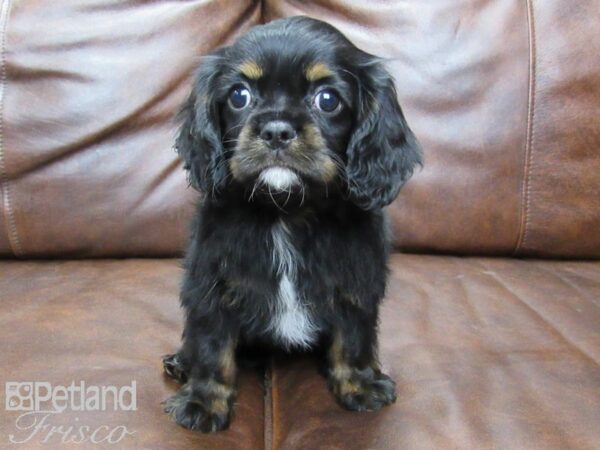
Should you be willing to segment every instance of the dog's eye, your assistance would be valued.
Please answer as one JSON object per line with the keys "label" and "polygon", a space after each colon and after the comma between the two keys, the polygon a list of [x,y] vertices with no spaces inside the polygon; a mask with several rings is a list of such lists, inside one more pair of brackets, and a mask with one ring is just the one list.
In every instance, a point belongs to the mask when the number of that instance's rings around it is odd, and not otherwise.
{"label": "dog's eye", "polygon": [[246,87],[242,86],[238,86],[232,90],[229,96],[229,102],[230,106],[234,109],[242,109],[246,107],[250,104],[251,98],[251,93]]}
{"label": "dog's eye", "polygon": [[329,89],[324,89],[318,93],[315,97],[315,106],[320,110],[327,112],[333,112],[337,110],[341,105],[340,100],[337,94],[333,90]]}

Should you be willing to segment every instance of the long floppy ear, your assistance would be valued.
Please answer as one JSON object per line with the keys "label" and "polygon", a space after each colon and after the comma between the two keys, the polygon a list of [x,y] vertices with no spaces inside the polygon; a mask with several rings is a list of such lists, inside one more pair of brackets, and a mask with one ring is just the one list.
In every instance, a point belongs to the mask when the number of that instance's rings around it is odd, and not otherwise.
{"label": "long floppy ear", "polygon": [[204,57],[197,72],[192,92],[182,107],[178,115],[181,125],[175,145],[176,150],[184,162],[184,167],[188,172],[189,183],[195,188],[201,190],[210,195],[216,196],[223,187],[227,176],[227,170],[224,161],[224,153],[219,122],[219,109],[214,96],[215,89],[221,66],[225,49],[221,49],[215,53]]}
{"label": "long floppy ear", "polygon": [[358,102],[358,116],[355,130],[348,143],[346,171],[350,196],[353,202],[365,210],[377,209],[387,205],[395,199],[401,187],[409,179],[417,165],[421,165],[421,151],[418,143],[407,123],[400,107],[392,78],[377,60],[372,60],[363,67]]}

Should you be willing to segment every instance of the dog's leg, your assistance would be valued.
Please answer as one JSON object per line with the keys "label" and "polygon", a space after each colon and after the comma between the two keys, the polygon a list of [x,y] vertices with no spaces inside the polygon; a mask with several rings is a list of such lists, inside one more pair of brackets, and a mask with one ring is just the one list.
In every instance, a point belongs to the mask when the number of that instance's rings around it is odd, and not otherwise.
{"label": "dog's leg", "polygon": [[[235,354],[237,335],[230,321],[213,311],[209,316],[195,317],[195,312],[191,311],[188,315],[185,330],[183,347],[177,355],[186,365],[184,371],[186,382],[177,393],[165,402],[165,411],[173,417],[177,423],[186,428],[206,432],[213,432],[227,428],[230,422],[235,392],[236,371]],[[172,358],[166,362],[173,362]]]}
{"label": "dog's leg", "polygon": [[334,331],[328,353],[328,383],[331,390],[340,404],[347,409],[359,411],[377,410],[384,406],[394,402],[396,398],[395,383],[389,376],[381,372],[377,358],[376,314],[369,316],[353,307],[345,308],[342,320],[338,324]]}

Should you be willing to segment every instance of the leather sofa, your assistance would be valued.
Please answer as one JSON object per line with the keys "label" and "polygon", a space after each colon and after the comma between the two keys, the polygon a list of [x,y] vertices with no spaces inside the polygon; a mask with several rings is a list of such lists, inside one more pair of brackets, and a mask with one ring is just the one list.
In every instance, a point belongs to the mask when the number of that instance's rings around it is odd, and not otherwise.
{"label": "leather sofa", "polygon": [[[0,411],[0,448],[20,448],[304,449],[600,449],[600,184],[600,29],[597,22],[599,0],[416,0],[206,1],[2,0],[0,12],[0,381],[5,383],[5,408]],[[161,356],[177,349],[182,323],[178,300],[180,260],[197,194],[187,187],[181,164],[172,148],[175,131],[173,116],[186,94],[200,55],[228,42],[252,25],[300,13],[330,21],[363,49],[387,58],[407,117],[424,148],[425,163],[389,209],[396,237],[387,296],[381,315],[381,359],[385,370],[397,380],[398,401],[377,413],[350,413],[336,405],[310,355],[274,358],[265,372],[242,371],[234,419],[230,430],[209,436],[184,430],[168,419],[159,404],[178,388],[162,374]],[[135,410],[79,410],[72,406],[43,418],[44,404],[24,419],[13,403],[12,382],[126,386],[135,382]]]}

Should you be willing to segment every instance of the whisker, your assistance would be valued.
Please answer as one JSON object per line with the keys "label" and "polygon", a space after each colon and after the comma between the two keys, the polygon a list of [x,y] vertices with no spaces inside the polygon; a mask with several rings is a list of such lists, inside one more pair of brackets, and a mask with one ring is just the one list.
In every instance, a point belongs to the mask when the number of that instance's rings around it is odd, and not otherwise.
{"label": "whisker", "polygon": [[277,208],[281,211],[285,213],[287,213],[283,208],[279,206],[279,205],[275,200],[272,194],[270,185],[267,185],[268,189],[269,197],[270,195],[271,199]]}
{"label": "whisker", "polygon": [[245,125],[244,123],[233,126],[223,133],[223,137],[227,136],[227,134],[236,129],[244,126]]}
{"label": "whisker", "polygon": [[284,208],[288,203],[290,199],[292,191],[292,187],[290,185],[288,192],[287,190],[288,194],[287,197],[283,205]]}
{"label": "whisker", "polygon": [[301,207],[304,203],[305,199],[305,187],[303,183],[301,186],[302,196],[300,204]]}
{"label": "whisker", "polygon": [[259,184],[259,182],[257,179],[254,183],[253,188],[250,195],[249,200],[249,202],[253,201],[253,198],[256,190]]}

